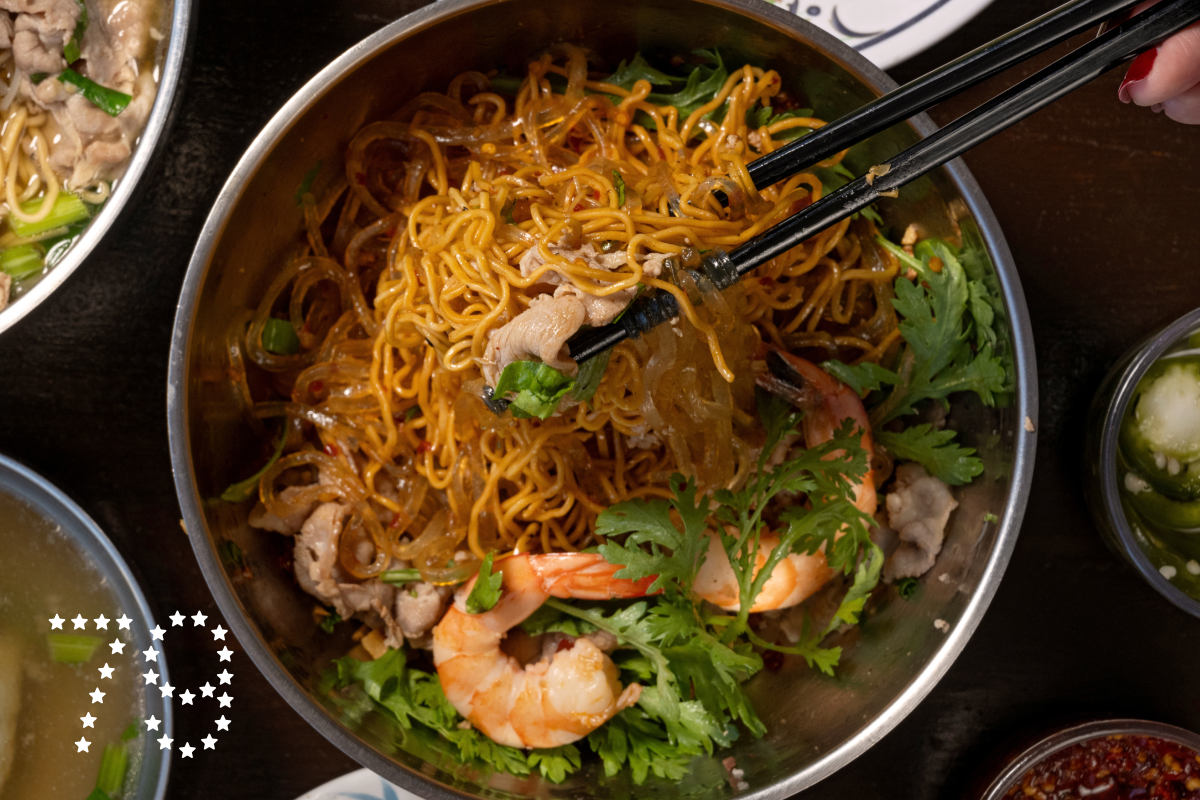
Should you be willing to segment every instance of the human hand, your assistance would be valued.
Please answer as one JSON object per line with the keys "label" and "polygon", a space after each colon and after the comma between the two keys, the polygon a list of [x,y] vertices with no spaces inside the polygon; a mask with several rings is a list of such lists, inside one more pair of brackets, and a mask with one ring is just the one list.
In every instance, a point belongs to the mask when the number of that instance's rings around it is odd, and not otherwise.
{"label": "human hand", "polygon": [[[1175,121],[1187,124],[1200,124],[1200,24],[1196,24],[1170,37],[1156,47],[1141,54],[1132,61],[1119,89],[1119,98],[1122,102],[1151,107],[1154,112],[1162,112]],[[1156,3],[1146,2],[1138,5],[1132,13],[1138,13]]]}

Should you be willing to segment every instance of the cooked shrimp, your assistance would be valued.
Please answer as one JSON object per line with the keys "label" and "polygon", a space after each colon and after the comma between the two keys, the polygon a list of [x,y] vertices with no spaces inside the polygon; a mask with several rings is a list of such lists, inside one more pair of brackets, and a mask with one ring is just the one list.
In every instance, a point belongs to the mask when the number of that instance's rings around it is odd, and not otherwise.
{"label": "cooked shrimp", "polygon": [[[806,445],[811,448],[832,440],[845,419],[851,419],[862,432],[861,444],[868,455],[868,471],[854,487],[856,507],[870,515],[875,514],[877,503],[876,490],[870,465],[874,452],[868,417],[860,399],[850,388],[810,362],[772,347],[767,357],[769,371],[757,379],[760,386],[787,399],[805,412],[802,425]],[[820,589],[833,575],[822,552],[811,555],[792,553],[778,563],[752,606],[751,612],[786,608],[800,603]],[[698,573],[694,585],[696,594],[725,610],[735,611],[740,609],[738,585],[725,551],[715,535],[710,534],[710,544],[707,558]],[[762,567],[779,540],[773,533],[765,533],[760,538],[755,572]]]}
{"label": "cooked shrimp", "polygon": [[467,614],[465,604],[476,579],[461,586],[450,609],[433,631],[433,656],[442,687],[449,702],[481,732],[501,745],[525,748],[552,748],[583,738],[639,699],[642,687],[636,683],[622,688],[615,663],[588,638],[576,639],[572,645],[525,667],[500,648],[506,634],[536,611],[550,596],[594,600],[644,596],[654,578],[632,581],[612,577],[619,567],[594,554],[514,555],[495,564],[503,576],[503,594],[494,608],[481,614]]}

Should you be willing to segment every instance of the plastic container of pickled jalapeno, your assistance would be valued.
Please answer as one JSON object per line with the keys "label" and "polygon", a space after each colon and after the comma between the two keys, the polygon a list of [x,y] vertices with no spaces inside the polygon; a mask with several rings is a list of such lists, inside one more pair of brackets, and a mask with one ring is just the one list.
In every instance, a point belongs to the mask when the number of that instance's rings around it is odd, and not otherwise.
{"label": "plastic container of pickled jalapeno", "polygon": [[1200,618],[1200,309],[1195,310],[1141,342],[1118,361],[1100,387],[1089,413],[1085,466],[1085,491],[1090,509],[1107,543],[1162,595],[1182,609]]}

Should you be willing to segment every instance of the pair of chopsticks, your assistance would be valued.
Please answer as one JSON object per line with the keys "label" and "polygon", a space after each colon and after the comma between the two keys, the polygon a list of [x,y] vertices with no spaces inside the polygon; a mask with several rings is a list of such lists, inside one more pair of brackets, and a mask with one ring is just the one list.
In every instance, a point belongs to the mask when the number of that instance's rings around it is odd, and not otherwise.
{"label": "pair of chopsticks", "polygon": [[[1200,0],[1165,0],[1102,35],[892,158],[886,166],[878,167],[728,253],[716,249],[707,256],[699,270],[719,289],[727,288],[756,267],[784,253],[823,230],[938,167],[1200,19]],[[980,82],[1136,5],[1136,0],[1074,0],[1016,30],[747,165],[757,189],[768,186],[800,172],[829,157]],[[568,342],[570,355],[579,364],[630,337],[635,337],[681,313],[676,300],[669,292],[642,294],[617,323],[580,332]]]}

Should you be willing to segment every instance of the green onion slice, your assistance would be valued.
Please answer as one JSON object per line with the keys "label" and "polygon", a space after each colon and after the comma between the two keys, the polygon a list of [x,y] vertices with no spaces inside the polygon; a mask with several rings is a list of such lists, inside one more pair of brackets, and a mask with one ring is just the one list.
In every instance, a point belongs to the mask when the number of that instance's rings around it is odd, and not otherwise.
{"label": "green onion slice", "polygon": [[300,347],[300,342],[297,334],[290,321],[274,318],[269,318],[264,325],[262,336],[262,346],[269,352],[281,355],[289,355],[297,353]]}
{"label": "green onion slice", "polygon": [[101,643],[101,638],[92,636],[49,633],[47,638],[52,658],[56,663],[73,664],[82,664],[90,660],[96,649]]}
{"label": "green onion slice", "polygon": [[[66,191],[59,193],[52,208],[44,219],[34,222],[24,222],[11,215],[7,218],[12,231],[19,237],[31,237],[57,228],[66,227],[78,222],[89,219],[90,213],[87,207],[80,198]],[[20,204],[23,213],[32,214],[40,210],[44,198],[34,198]]]}
{"label": "green onion slice", "polygon": [[80,44],[88,25],[88,15],[85,0],[76,0],[80,8],[80,15],[70,41],[65,44],[63,52],[65,60],[69,64],[73,63],[81,58]]}
{"label": "green onion slice", "polygon": [[44,267],[43,253],[36,247],[28,244],[10,247],[0,251],[0,272],[6,273],[14,280],[19,281],[40,273]]}
{"label": "green onion slice", "polygon": [[382,582],[395,585],[399,585],[411,582],[421,581],[421,577],[419,571],[415,568],[388,570],[381,573],[380,578]]}
{"label": "green onion slice", "polygon": [[132,96],[100,85],[67,67],[58,77],[60,81],[77,87],[82,95],[88,100],[111,116],[118,116],[128,105],[132,101]]}
{"label": "green onion slice", "polygon": [[119,793],[123,786],[128,763],[128,752],[125,743],[116,743],[105,746],[95,788],[111,797]]}

